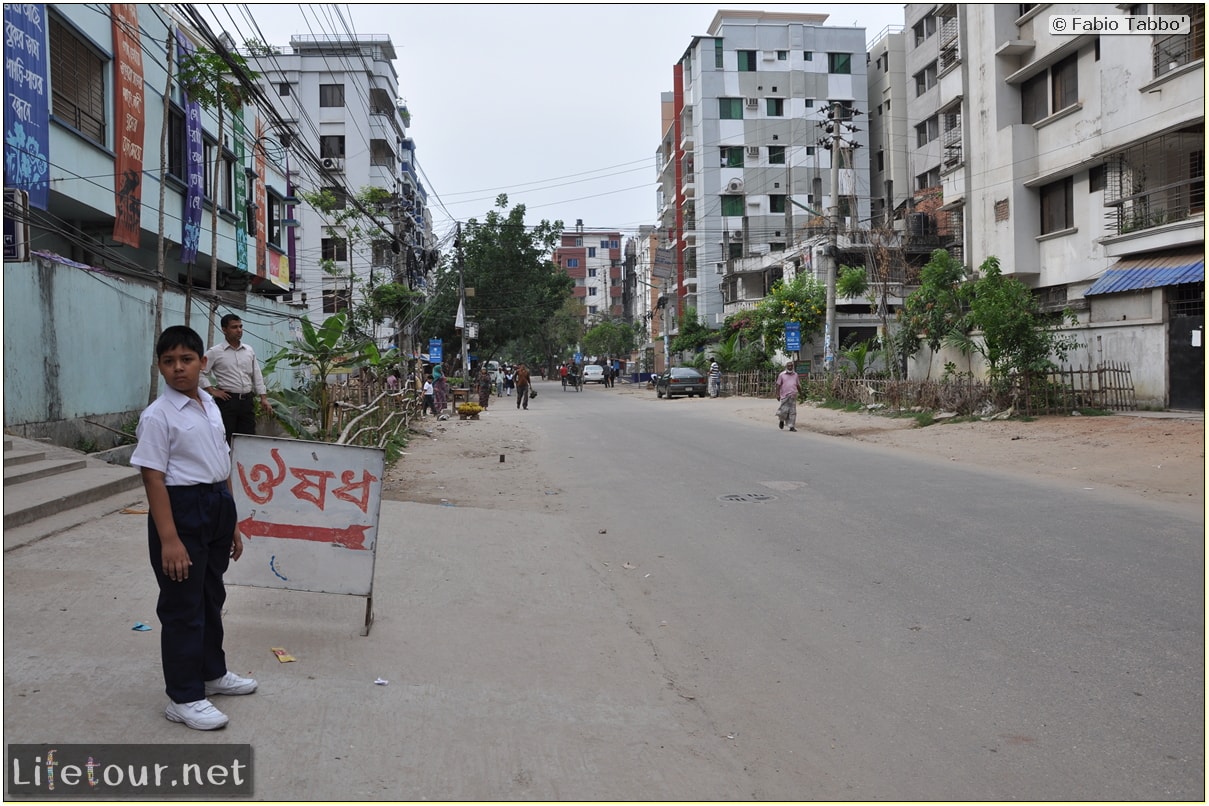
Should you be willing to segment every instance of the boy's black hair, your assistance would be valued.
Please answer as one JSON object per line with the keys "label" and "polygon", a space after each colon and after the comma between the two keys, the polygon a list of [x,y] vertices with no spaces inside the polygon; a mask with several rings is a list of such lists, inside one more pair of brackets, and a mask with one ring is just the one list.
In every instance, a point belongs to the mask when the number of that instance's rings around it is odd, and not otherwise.
{"label": "boy's black hair", "polygon": [[238,315],[230,313],[223,316],[220,321],[221,327],[224,330],[231,321],[242,321]]}
{"label": "boy's black hair", "polygon": [[191,328],[181,325],[167,327],[162,333],[156,343],[156,353],[157,359],[170,350],[179,347],[183,347],[196,353],[199,357],[204,356],[205,352],[204,344],[199,334]]}

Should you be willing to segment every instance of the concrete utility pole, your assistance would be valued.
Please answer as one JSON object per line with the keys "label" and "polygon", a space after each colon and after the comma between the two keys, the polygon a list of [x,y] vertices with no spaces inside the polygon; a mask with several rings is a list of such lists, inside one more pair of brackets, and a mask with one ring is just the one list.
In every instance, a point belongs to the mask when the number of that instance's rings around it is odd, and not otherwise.
{"label": "concrete utility pole", "polygon": [[831,166],[831,205],[829,215],[826,275],[826,311],[824,347],[824,366],[827,371],[834,369],[835,355],[835,344],[838,338],[836,323],[836,278],[838,270],[838,233],[840,225],[839,188],[839,155],[843,144],[842,133],[849,117],[859,113],[854,110],[848,110],[840,102],[832,102],[827,114],[825,129],[830,138]]}

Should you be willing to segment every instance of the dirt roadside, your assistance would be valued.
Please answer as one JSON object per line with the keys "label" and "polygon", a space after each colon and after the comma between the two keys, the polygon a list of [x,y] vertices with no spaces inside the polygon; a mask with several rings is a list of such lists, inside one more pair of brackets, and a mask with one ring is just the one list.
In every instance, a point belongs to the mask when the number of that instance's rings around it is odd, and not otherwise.
{"label": "dirt roadside", "polygon": [[[1158,501],[1205,507],[1204,416],[1161,413],[1116,414],[1104,416],[1047,416],[1028,421],[937,422],[921,429],[913,419],[863,412],[845,412],[803,404],[798,410],[798,429],[841,439],[849,439],[969,465],[1128,491]],[[423,420],[405,458],[394,466],[387,481],[386,497],[398,500],[478,506],[501,509],[557,509],[557,496],[550,495],[551,481],[532,474],[509,474],[508,485],[496,484],[502,453],[508,463],[528,462],[531,452],[540,447],[540,434],[505,406],[503,411],[489,409],[479,421]],[[775,425],[775,405],[769,400],[736,397],[682,402],[719,407],[721,414]],[[654,395],[641,386],[620,385],[606,393],[625,395]],[[516,487],[517,477],[527,479],[524,487]]]}

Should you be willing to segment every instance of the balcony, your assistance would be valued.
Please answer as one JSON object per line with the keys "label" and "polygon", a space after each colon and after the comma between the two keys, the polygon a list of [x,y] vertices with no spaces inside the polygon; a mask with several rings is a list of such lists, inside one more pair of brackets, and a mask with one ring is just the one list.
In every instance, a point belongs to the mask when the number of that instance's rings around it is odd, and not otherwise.
{"label": "balcony", "polygon": [[1105,165],[1106,178],[1104,200],[1109,230],[1117,236],[1177,223],[1204,214],[1204,135],[1203,124],[1150,140],[1126,151],[1108,156]]}

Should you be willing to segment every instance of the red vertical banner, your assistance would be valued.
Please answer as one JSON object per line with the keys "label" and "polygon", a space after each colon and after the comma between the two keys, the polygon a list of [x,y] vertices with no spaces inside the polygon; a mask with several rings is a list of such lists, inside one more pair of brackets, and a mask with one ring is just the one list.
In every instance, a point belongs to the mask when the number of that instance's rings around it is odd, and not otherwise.
{"label": "red vertical banner", "polygon": [[137,248],[140,244],[144,133],[144,85],[141,43],[136,4],[110,4],[115,58],[114,101],[116,132],[115,155],[115,219],[113,236],[116,241]]}

